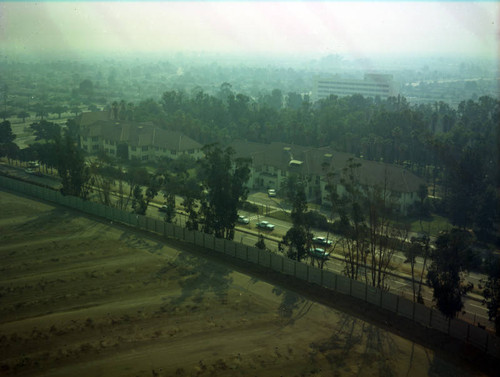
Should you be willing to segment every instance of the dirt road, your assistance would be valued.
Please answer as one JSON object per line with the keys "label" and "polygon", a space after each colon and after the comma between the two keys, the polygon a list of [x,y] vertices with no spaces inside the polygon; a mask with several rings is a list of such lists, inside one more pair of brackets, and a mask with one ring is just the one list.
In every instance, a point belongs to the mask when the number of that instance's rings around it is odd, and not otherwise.
{"label": "dirt road", "polygon": [[[247,269],[237,263],[221,261],[192,246],[156,238],[120,225],[97,221],[82,214],[0,191],[0,375],[39,376],[403,376],[454,376],[485,375],[485,363],[476,352],[430,332],[422,331],[381,312],[374,311],[340,295],[319,296],[308,287],[281,288],[290,284],[260,269]],[[462,357],[473,359],[477,356],[479,365],[475,365]]]}

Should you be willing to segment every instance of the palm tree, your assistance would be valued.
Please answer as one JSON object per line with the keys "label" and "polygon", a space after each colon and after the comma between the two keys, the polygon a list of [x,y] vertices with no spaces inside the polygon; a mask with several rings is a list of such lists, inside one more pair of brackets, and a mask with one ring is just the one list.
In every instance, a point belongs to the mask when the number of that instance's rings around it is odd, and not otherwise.
{"label": "palm tree", "polygon": [[20,111],[17,115],[17,116],[20,120],[21,118],[24,124],[25,120],[25,119],[30,117],[30,114],[26,111]]}

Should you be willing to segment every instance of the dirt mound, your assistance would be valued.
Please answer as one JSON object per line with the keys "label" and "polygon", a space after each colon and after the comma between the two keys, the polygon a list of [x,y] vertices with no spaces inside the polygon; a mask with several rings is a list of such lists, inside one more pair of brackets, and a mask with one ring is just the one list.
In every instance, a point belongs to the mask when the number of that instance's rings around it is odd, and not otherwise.
{"label": "dirt mound", "polygon": [[0,259],[0,374],[26,376],[365,376],[420,376],[424,375],[455,376],[478,375],[470,366],[450,357],[441,358],[434,351],[361,319],[292,291],[235,270],[229,265],[190,251],[191,246],[165,242],[121,226],[93,220],[80,214],[0,191]]}

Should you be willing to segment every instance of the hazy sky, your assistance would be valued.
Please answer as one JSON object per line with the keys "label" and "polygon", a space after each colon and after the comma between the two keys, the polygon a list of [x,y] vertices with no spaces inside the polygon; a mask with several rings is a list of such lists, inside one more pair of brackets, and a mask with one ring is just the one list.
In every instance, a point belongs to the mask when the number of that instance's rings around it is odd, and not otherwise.
{"label": "hazy sky", "polygon": [[0,2],[0,44],[2,52],[48,52],[55,50],[83,55],[86,52],[185,51],[330,54],[335,53],[357,57],[368,57],[373,54],[461,54],[465,56],[499,57],[499,3],[495,1],[483,2],[410,2],[389,1],[342,2],[334,1],[313,2],[290,1],[284,2],[256,1],[179,2],[158,1],[149,3],[123,2]]}

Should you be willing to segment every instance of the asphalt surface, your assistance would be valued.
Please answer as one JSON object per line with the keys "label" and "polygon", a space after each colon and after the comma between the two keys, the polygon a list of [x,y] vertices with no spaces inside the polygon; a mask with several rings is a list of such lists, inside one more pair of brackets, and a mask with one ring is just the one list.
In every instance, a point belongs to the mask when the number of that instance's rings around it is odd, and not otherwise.
{"label": "asphalt surface", "polygon": [[[245,216],[250,220],[249,224],[237,224],[234,240],[249,246],[254,246],[263,234],[267,250],[279,253],[278,244],[291,226],[289,222],[270,217],[273,212],[289,212],[288,208],[277,198],[269,198],[266,193],[258,192],[249,195],[249,201],[263,206],[265,215],[259,215],[246,211],[240,211],[239,214]],[[51,175],[49,170],[45,173],[43,168],[37,170],[44,173],[39,176],[27,171],[27,167],[16,165],[12,166],[5,163],[0,163],[0,170],[3,174],[56,189],[61,187],[60,181],[55,175]],[[402,269],[409,271],[410,265],[405,263],[406,257],[401,253],[396,253],[393,258],[399,269],[387,279],[391,292],[397,292],[409,298],[412,298],[412,290],[411,275],[402,271]],[[481,304],[482,297],[475,294],[469,294],[464,300],[464,311],[458,316],[474,324],[478,323],[494,330],[494,324],[488,320],[486,307]],[[344,266],[343,257],[338,249],[333,250],[323,268],[338,273],[342,273]],[[154,198],[147,211],[146,215],[157,219],[163,219],[164,215],[159,209],[164,200],[160,193]],[[188,215],[180,211],[182,199],[176,197],[176,204],[178,212],[173,222],[180,226],[184,226]],[[477,273],[470,273],[467,279],[477,287],[485,276]],[[256,223],[265,220],[275,225],[274,231],[268,231],[257,228]],[[427,305],[432,307],[432,290],[428,287],[423,288],[423,298]],[[314,236],[322,236],[335,241],[336,236],[316,229],[312,229]],[[422,258],[417,258],[415,268],[417,272],[421,271],[423,263]]]}

